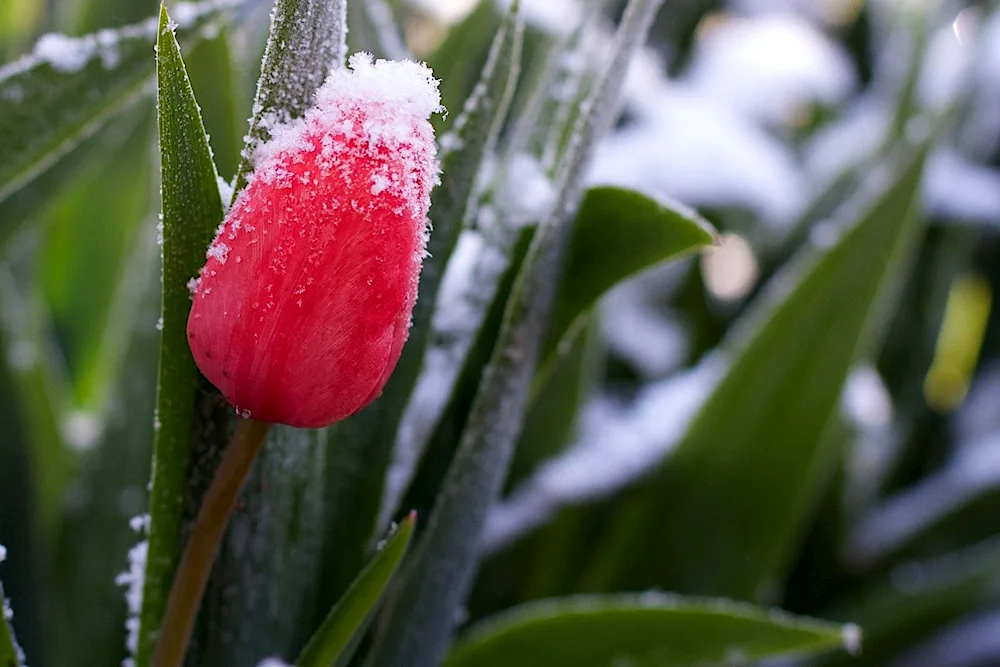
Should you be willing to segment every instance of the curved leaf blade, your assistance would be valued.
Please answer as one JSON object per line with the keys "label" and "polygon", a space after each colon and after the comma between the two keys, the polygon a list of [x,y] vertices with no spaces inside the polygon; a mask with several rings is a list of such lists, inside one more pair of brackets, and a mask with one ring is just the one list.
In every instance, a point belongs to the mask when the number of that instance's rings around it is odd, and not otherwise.
{"label": "curved leaf blade", "polygon": [[808,247],[797,264],[775,278],[762,300],[729,340],[731,368],[707,400],[670,457],[655,476],[632,496],[632,528],[621,531],[614,551],[621,554],[611,586],[657,585],[677,591],[749,599],[767,599],[776,593],[801,523],[810,510],[816,486],[825,483],[833,455],[824,436],[836,407],[844,380],[856,359],[875,343],[903,272],[921,236],[918,195],[927,143],[917,147],[905,145],[889,173],[872,174],[869,188],[848,210],[844,226],[813,237],[827,244]]}
{"label": "curved leaf blade", "polygon": [[660,262],[687,254],[714,242],[715,236],[713,228],[694,211],[674,202],[658,201],[633,190],[609,186],[601,186],[588,189],[577,214],[562,276],[560,280],[547,339],[543,351],[543,359],[549,359],[557,346],[578,319],[592,307],[601,296],[621,281]]}
{"label": "curved leaf blade", "polygon": [[162,192],[162,334],[157,385],[157,409],[151,494],[149,544],[139,628],[137,664],[141,667],[149,664],[179,555],[184,493],[187,483],[199,374],[186,339],[186,324],[191,302],[187,282],[197,275],[223,213],[216,172],[202,121],[165,5],[161,4],[156,61]]}
{"label": "curved leaf blade", "polygon": [[399,526],[381,549],[354,581],[341,599],[334,607],[296,661],[297,667],[346,667],[352,657],[357,646],[371,622],[386,591],[401,563],[410,543],[417,515],[411,513]]}
{"label": "curved leaf blade", "polygon": [[638,595],[590,596],[545,600],[519,607],[476,625],[454,646],[443,667],[502,667],[519,664],[534,664],[542,654],[549,667],[602,667],[620,663],[653,667],[680,667],[749,661],[791,653],[803,654],[841,648],[856,649],[859,640],[857,627],[832,624],[720,600],[708,600],[652,593]]}

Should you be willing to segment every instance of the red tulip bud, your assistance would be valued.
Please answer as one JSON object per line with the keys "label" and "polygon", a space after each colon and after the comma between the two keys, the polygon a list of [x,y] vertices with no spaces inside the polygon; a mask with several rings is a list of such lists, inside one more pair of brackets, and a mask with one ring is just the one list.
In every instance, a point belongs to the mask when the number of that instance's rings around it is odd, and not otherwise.
{"label": "red tulip bud", "polygon": [[317,93],[317,104],[301,120],[271,129],[273,138],[256,151],[256,169],[233,205],[207,253],[207,261],[196,284],[186,333],[198,367],[244,417],[302,427],[323,427],[357,412],[378,396],[399,359],[408,331],[428,231],[427,218],[431,188],[437,183],[438,167],[430,114],[440,109],[437,83],[424,65],[412,62],[373,61],[366,53],[350,58],[350,69],[336,69]]}

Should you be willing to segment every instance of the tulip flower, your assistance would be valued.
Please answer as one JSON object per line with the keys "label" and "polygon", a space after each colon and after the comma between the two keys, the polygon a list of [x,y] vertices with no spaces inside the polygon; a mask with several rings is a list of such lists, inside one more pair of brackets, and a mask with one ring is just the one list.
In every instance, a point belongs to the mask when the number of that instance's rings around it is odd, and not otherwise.
{"label": "tulip flower", "polygon": [[318,92],[316,105],[299,121],[272,129],[273,138],[256,151],[256,169],[225,219],[207,253],[207,261],[196,283],[187,332],[196,365],[244,417],[301,427],[323,427],[355,413],[379,395],[400,356],[407,335],[426,243],[430,192],[439,177],[433,133],[428,117],[440,107],[437,83],[424,65],[413,62],[374,61],[365,53],[351,57],[349,69],[336,69]]}
{"label": "tulip flower", "polygon": [[180,667],[189,644],[195,616],[227,522],[237,504],[239,491],[273,422],[302,427],[323,427],[355,413],[379,395],[399,358],[408,333],[428,231],[429,195],[439,176],[430,114],[441,109],[437,83],[426,66],[413,62],[374,61],[364,53],[350,58],[350,69],[336,69],[316,94],[316,104],[301,120],[269,127],[271,139],[255,151],[255,170],[232,206],[208,250],[206,263],[192,284],[193,302],[186,331],[196,365],[244,417],[227,447],[195,520],[172,585],[154,657],[154,667]]}

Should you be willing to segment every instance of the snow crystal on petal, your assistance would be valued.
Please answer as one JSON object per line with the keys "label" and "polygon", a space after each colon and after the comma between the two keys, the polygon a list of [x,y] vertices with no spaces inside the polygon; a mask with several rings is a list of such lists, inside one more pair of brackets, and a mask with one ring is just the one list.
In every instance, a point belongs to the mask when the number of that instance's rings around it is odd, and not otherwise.
{"label": "snow crystal on petal", "polygon": [[209,248],[207,252],[207,257],[216,259],[221,264],[225,264],[230,250],[230,246],[223,242],[216,240]]}

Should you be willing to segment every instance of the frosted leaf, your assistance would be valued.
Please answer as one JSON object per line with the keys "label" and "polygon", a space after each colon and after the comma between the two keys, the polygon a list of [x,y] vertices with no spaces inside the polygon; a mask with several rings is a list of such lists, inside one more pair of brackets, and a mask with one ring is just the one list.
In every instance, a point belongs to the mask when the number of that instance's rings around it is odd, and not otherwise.
{"label": "frosted leaf", "polygon": [[496,551],[546,521],[564,506],[592,501],[615,493],[654,468],[670,453],[686,432],[688,425],[725,371],[726,364],[723,357],[709,357],[693,370],[646,386],[631,405],[624,407],[604,398],[593,399],[584,407],[578,440],[566,451],[541,465],[538,471],[491,511],[484,532],[482,549],[487,552]]}

